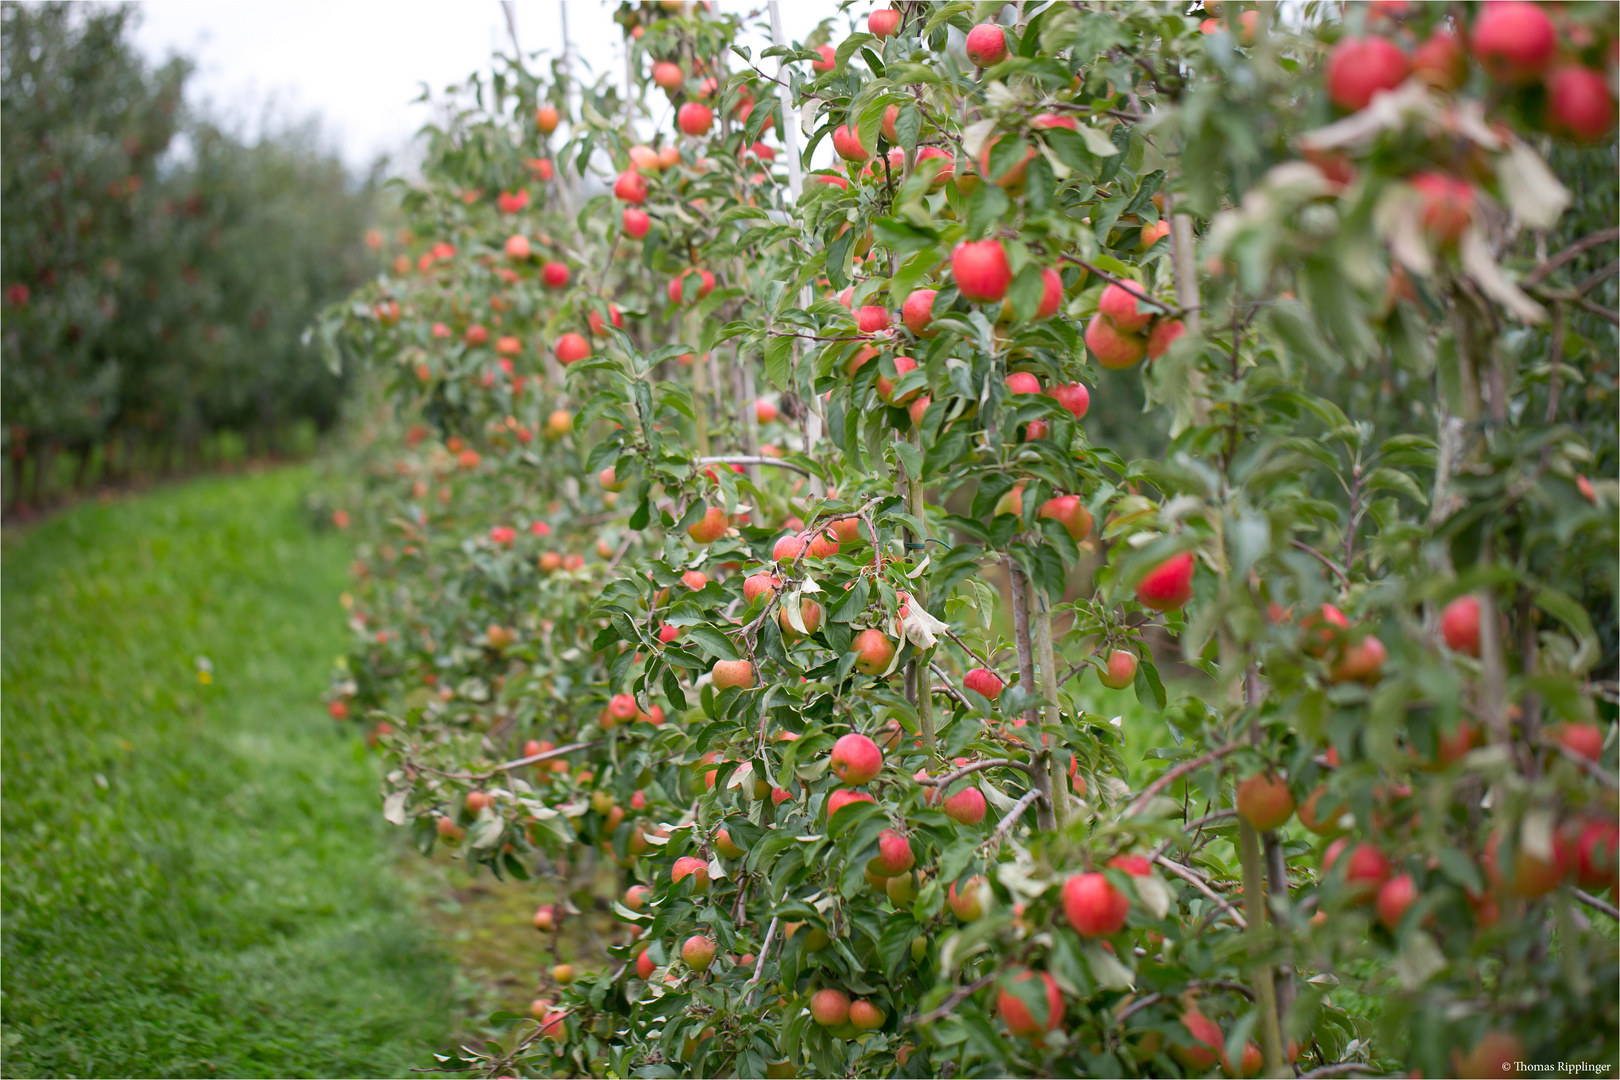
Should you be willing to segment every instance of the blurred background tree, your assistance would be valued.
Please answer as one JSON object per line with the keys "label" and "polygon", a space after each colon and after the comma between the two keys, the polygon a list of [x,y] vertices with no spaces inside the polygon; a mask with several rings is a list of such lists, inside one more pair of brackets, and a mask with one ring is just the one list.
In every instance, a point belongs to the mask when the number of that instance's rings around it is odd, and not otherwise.
{"label": "blurred background tree", "polygon": [[381,167],[364,177],[352,177],[313,122],[266,124],[252,137],[187,106],[183,94],[192,65],[179,57],[153,70],[131,43],[135,9],[64,4],[30,5],[0,5],[0,211],[6,220],[0,250],[5,306],[0,358],[7,508],[40,503],[71,489],[207,465],[247,455],[299,450],[337,419],[344,383],[301,338],[314,312],[356,286],[376,263],[363,238],[376,209]]}

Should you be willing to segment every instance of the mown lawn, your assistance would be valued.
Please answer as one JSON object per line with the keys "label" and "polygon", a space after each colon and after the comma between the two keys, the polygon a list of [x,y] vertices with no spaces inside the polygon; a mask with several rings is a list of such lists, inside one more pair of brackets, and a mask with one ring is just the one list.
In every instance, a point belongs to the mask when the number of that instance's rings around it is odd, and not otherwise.
{"label": "mown lawn", "polygon": [[[3,851],[0,999],[0,1069],[9,1076],[405,1076],[449,1036],[451,967],[417,922],[377,807],[375,773],[353,732],[327,718],[317,698],[344,642],[337,597],[344,585],[346,547],[338,536],[313,534],[298,505],[308,472],[284,468],[259,475],[204,480],[108,505],[86,504],[6,539],[0,552]],[[199,679],[200,656],[212,667],[212,683]]]}

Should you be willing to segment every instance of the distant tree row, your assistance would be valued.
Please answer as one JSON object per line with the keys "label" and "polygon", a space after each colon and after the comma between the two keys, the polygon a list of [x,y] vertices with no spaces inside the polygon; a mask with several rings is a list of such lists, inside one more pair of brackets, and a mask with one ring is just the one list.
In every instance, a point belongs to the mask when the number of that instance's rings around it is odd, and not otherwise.
{"label": "distant tree row", "polygon": [[376,177],[354,179],[309,122],[246,138],[187,108],[182,94],[192,65],[179,57],[152,69],[133,45],[134,9],[60,4],[27,5],[0,5],[0,189],[5,226],[0,242],[4,305],[0,334],[7,507],[47,500],[67,488],[196,466],[220,455],[274,452],[336,420],[344,384],[302,338],[313,312],[357,285],[375,258],[362,239],[375,207]]}

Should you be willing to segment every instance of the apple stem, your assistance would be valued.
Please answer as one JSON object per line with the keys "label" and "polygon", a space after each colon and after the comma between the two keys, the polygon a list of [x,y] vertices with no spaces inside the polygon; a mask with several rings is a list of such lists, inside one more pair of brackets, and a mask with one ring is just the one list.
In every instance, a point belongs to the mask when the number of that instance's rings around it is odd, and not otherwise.
{"label": "apple stem", "polygon": [[[1252,956],[1261,957],[1269,950],[1266,909],[1267,899],[1259,837],[1254,827],[1240,817],[1239,834],[1245,903]],[[1281,1036],[1273,974],[1270,964],[1262,960],[1256,964],[1253,975],[1255,998],[1259,1011],[1260,1041],[1267,1076],[1284,1076]]]}

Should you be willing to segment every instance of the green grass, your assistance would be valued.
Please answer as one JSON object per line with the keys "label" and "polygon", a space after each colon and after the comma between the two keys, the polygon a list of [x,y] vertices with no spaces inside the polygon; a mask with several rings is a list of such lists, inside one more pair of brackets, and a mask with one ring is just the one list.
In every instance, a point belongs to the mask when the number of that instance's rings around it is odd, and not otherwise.
{"label": "green grass", "polygon": [[[352,733],[327,718],[317,699],[344,635],[336,598],[344,586],[345,545],[337,536],[312,534],[298,507],[308,471],[286,468],[255,476],[203,480],[110,505],[86,504],[4,541],[3,583],[3,780],[3,910],[0,1047],[8,1076],[401,1076],[424,1063],[450,1032],[451,967],[416,919],[377,805],[375,772]],[[212,662],[212,685],[199,682],[199,655]]]}

